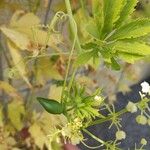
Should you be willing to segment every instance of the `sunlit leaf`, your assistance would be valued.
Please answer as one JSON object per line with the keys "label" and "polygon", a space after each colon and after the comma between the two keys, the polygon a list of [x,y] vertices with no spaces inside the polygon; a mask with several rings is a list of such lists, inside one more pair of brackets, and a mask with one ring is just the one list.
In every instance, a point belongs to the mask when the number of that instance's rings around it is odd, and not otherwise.
{"label": "sunlit leaf", "polygon": [[132,21],[122,26],[114,32],[114,34],[109,38],[110,40],[125,39],[135,38],[143,36],[148,34],[149,32],[150,34],[150,19],[139,19]]}
{"label": "sunlit leaf", "polygon": [[138,2],[138,0],[126,0],[126,3],[123,8],[120,14],[120,18],[117,20],[116,25],[118,28],[123,22],[123,20],[124,22],[135,9],[135,7]]}
{"label": "sunlit leaf", "polygon": [[104,0],[104,23],[103,32],[104,36],[108,33],[113,29],[113,25],[119,17],[121,9],[122,9],[125,3],[125,0]]}
{"label": "sunlit leaf", "polygon": [[146,56],[150,56],[150,46],[147,45],[143,43],[133,42],[117,42],[115,46],[114,47],[114,48],[117,52],[119,56],[120,57],[127,62],[132,63],[134,63],[134,61],[141,59]]}

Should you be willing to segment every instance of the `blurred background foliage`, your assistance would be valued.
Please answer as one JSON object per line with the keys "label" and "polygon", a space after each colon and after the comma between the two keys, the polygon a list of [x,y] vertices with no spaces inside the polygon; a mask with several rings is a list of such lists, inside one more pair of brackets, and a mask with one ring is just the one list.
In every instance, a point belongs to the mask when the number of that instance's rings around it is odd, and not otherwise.
{"label": "blurred background foliage", "polygon": [[[57,25],[57,29],[60,33],[54,32],[51,33],[50,39],[46,43],[48,29],[45,24],[49,24],[56,12],[60,10],[66,12],[64,0],[0,0],[0,23],[1,27],[0,40],[0,149],[5,150],[48,149],[49,145],[49,140],[46,136],[51,132],[53,132],[55,126],[65,123],[65,118],[59,115],[55,117],[44,112],[40,112],[41,108],[37,101],[35,100],[36,96],[42,96],[60,100],[63,78],[65,74],[65,68],[68,57],[67,50],[71,48],[70,42],[73,37],[68,36],[68,20],[62,20]],[[130,91],[130,85],[139,82],[140,80],[149,76],[150,71],[149,58],[132,64],[122,62],[123,68],[119,71],[112,71],[104,66],[102,60],[98,61],[96,65],[94,65],[90,62],[79,70],[76,78],[78,83],[85,85],[89,90],[89,91],[96,87],[102,87],[105,95],[113,102],[115,99],[115,93],[119,91],[126,92]],[[82,26],[86,20],[85,16],[87,12],[82,11],[84,6],[89,14],[91,10],[91,0],[84,0],[85,4],[81,3],[84,1],[71,0],[73,12],[79,29],[79,36],[81,41],[84,42],[85,38],[87,37]],[[150,17],[150,0],[140,0],[132,17],[134,18],[141,17]],[[59,150],[58,145],[53,142],[53,149]],[[44,52],[40,57],[36,57],[40,52],[42,48]],[[148,38],[148,44],[150,44],[150,38]],[[56,55],[50,55],[56,53]],[[64,35],[62,38],[61,34]]]}

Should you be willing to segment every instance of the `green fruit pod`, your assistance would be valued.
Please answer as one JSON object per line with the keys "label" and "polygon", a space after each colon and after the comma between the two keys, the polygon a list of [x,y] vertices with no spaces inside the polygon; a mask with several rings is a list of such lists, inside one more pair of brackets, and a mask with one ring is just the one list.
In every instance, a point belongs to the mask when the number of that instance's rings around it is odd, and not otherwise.
{"label": "green fruit pod", "polygon": [[37,99],[42,106],[43,106],[46,111],[52,114],[60,114],[64,112],[64,106],[60,103],[55,100],[51,99],[41,98],[43,97],[37,97]]}

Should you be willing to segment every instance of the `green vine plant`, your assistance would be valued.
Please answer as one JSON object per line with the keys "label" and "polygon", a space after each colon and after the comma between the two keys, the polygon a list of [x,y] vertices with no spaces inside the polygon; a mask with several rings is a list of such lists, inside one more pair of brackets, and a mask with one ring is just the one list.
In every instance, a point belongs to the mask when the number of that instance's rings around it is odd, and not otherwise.
{"label": "green vine plant", "polygon": [[[95,149],[116,150],[120,150],[119,145],[121,140],[126,139],[126,134],[123,130],[121,124],[121,115],[127,113],[135,113],[138,109],[141,114],[136,117],[137,123],[143,125],[150,124],[150,109],[148,104],[150,100],[147,96],[150,96],[150,85],[145,82],[141,83],[142,91],[140,91],[141,99],[138,103],[129,102],[127,106],[120,111],[116,112],[114,105],[106,103],[106,97],[103,96],[102,88],[97,88],[91,92],[88,88],[76,82],[76,77],[80,68],[92,60],[94,65],[98,61],[103,60],[105,66],[114,70],[120,70],[122,62],[134,63],[136,61],[150,56],[150,48],[145,39],[150,32],[150,19],[146,18],[142,19],[132,19],[131,16],[138,1],[136,0],[91,0],[92,6],[91,10],[88,12],[84,6],[85,1],[81,0],[82,8],[84,15],[85,25],[83,31],[75,20],[75,16],[72,12],[70,0],[65,0],[65,2],[67,13],[61,11],[57,12],[51,22],[47,25],[36,25],[36,23],[32,24],[33,48],[37,49],[33,54],[32,56],[28,56],[23,59],[20,59],[15,63],[15,67],[21,72],[23,68],[19,64],[25,61],[24,69],[25,70],[27,64],[31,61],[36,60],[35,66],[37,64],[39,59],[43,57],[51,58],[53,56],[65,55],[68,61],[65,64],[65,73],[61,85],[63,86],[60,99],[52,99],[40,97],[36,98],[46,111],[54,116],[61,115],[65,116],[67,121],[65,125],[59,125],[55,126],[55,130],[46,137],[49,139],[49,149],[56,149],[52,146],[55,142],[58,144],[65,143],[70,143],[74,145],[82,143],[88,148]],[[104,141],[97,137],[87,130],[87,127],[107,122],[108,121],[112,122],[109,127],[115,126],[117,130],[115,141]],[[61,42],[61,37],[60,32],[57,26],[60,22],[67,22],[69,19],[69,30],[72,43],[71,49],[63,53],[59,51],[56,45]],[[98,147],[92,147],[86,145],[86,140],[83,135],[84,132],[100,143]],[[37,43],[36,34],[39,34],[39,28],[44,28],[47,32],[45,40],[39,46]],[[1,26],[1,31],[9,38],[8,46],[11,50],[13,46],[12,38],[7,34],[9,29]],[[135,144],[135,150],[143,150],[145,145],[147,144],[147,140],[143,138],[141,141],[141,146],[139,149]],[[57,35],[59,42],[54,44],[50,43],[52,34]],[[50,54],[46,54],[46,47],[47,45],[58,51]],[[21,75],[31,89],[33,88],[26,76],[24,71]],[[21,49],[27,49],[24,43],[21,45],[17,43],[17,47]],[[100,110],[102,109],[107,110],[109,114],[104,115]],[[12,26],[18,26],[16,23],[12,21]],[[22,40],[26,41],[24,36]],[[80,32],[81,38],[79,35]]]}
{"label": "green vine plant", "polygon": [[[108,105],[105,101],[100,89],[98,89],[93,93],[87,93],[86,88],[76,84],[75,78],[75,73],[78,68],[82,65],[87,63],[91,59],[93,59],[93,62],[101,57],[102,57],[107,67],[111,67],[111,68],[119,71],[121,67],[119,63],[121,59],[122,60],[131,63],[144,57],[150,54],[150,47],[145,43],[143,39],[150,31],[150,19],[137,19],[135,20],[129,19],[129,15],[133,12],[138,0],[106,0],[92,0],[92,15],[87,17],[88,22],[85,28],[88,34],[88,40],[85,44],[81,44],[77,35],[77,26],[73,17],[71,8],[69,0],[65,0],[67,10],[70,23],[71,30],[73,34],[74,38],[73,43],[68,62],[65,80],[62,92],[61,102],[59,104],[58,100],[47,99],[39,97],[37,98],[40,103],[45,109],[47,111],[52,114],[62,114],[66,116],[68,122],[65,126],[60,129],[57,129],[56,132],[51,135],[50,141],[56,140],[56,138],[62,137],[65,143],[69,142],[73,144],[79,144],[80,142],[84,143],[85,141],[83,136],[82,131],[88,134],[100,143],[100,147],[105,147],[105,149],[114,150],[120,149],[118,147],[119,141],[126,138],[126,134],[121,128],[121,122],[120,115],[129,112],[133,113],[137,111],[138,108],[141,112],[141,115],[137,116],[136,121],[140,124],[147,124],[147,120],[150,116],[148,114],[150,110],[148,106],[150,100],[144,96],[146,95],[141,94],[141,101],[136,104],[129,102],[126,108],[119,112],[115,112],[115,108]],[[106,142],[98,138],[91,133],[85,128],[96,124],[100,124],[107,121],[111,121],[110,129],[114,124],[117,129],[116,136],[116,140],[112,141]],[[70,79],[68,79],[72,56],[76,48],[77,52],[77,58],[73,64],[73,72]],[[104,116],[99,110],[101,108],[107,109],[109,112],[108,116]],[[140,149],[142,149],[147,142],[144,138],[140,141],[142,145]],[[98,117],[96,121],[92,120]],[[148,121],[149,124],[149,118]]]}

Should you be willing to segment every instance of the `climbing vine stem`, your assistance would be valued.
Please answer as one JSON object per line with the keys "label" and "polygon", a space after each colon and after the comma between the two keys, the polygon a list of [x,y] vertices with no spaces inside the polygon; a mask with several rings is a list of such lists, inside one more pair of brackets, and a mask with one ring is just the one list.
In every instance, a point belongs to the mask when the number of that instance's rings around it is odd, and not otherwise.
{"label": "climbing vine stem", "polygon": [[[80,52],[81,50],[81,48],[79,40],[77,34],[77,26],[72,14],[72,10],[71,7],[70,2],[69,0],[65,0],[66,7],[69,18],[70,26],[71,26],[71,30],[73,34],[74,38],[72,48],[70,53],[67,67],[66,72],[64,83],[61,97],[61,101],[62,103],[64,91],[66,86],[67,80],[69,73],[71,62],[71,61],[75,47],[76,45],[76,47]],[[68,90],[70,90],[70,88],[71,88],[74,77],[75,76],[76,68],[74,68],[73,75],[72,73],[71,79],[69,83],[69,87]]]}

